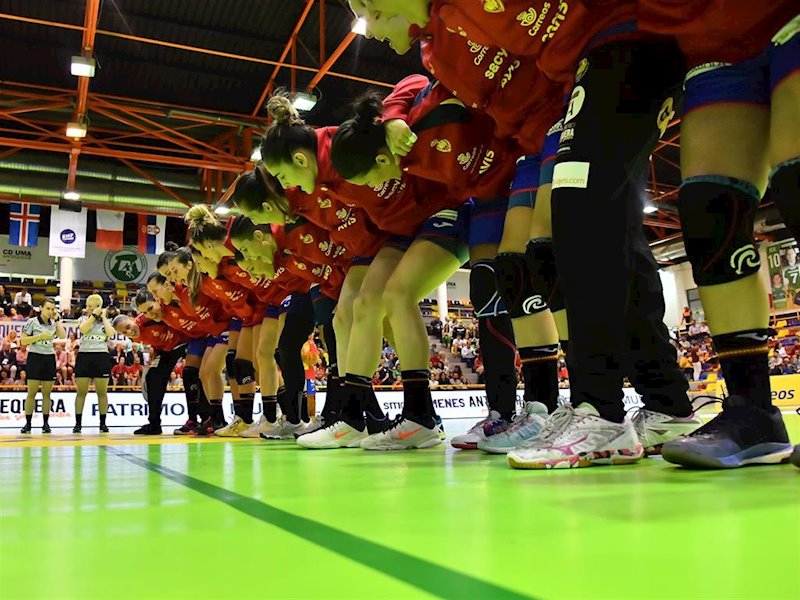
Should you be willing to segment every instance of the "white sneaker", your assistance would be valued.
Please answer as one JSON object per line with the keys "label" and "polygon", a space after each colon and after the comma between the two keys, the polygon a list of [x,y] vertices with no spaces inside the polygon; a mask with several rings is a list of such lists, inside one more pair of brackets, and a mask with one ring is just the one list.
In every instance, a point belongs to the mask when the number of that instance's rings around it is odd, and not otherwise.
{"label": "white sneaker", "polygon": [[219,429],[215,430],[214,435],[221,437],[239,437],[239,434],[251,426],[242,420],[239,416],[235,416],[231,423]]}
{"label": "white sneaker", "polygon": [[662,413],[641,408],[630,411],[629,415],[638,436],[644,448],[646,455],[661,455],[661,445],[667,442],[689,434],[704,424],[694,413],[687,417],[675,417]]}
{"label": "white sneaker", "polygon": [[431,428],[401,417],[391,428],[386,431],[374,434],[361,441],[361,447],[366,450],[393,450],[420,449],[433,447],[442,443],[439,426],[435,424]]}
{"label": "white sneaker", "polygon": [[340,420],[324,428],[300,437],[297,440],[297,444],[302,447],[310,449],[323,449],[354,448],[359,447],[361,441],[367,437],[367,430],[359,430],[352,427],[344,421]]}
{"label": "white sneaker", "polygon": [[261,432],[259,437],[263,439],[277,440],[290,439],[295,439],[295,433],[301,432],[307,425],[301,421],[295,425],[289,422],[285,415],[282,415],[275,424]]}
{"label": "white sneaker", "polygon": [[269,422],[263,414],[258,421],[254,423],[246,429],[239,433],[239,437],[248,438],[259,438],[261,433],[269,431],[275,427],[275,423]]}
{"label": "white sneaker", "polygon": [[601,418],[595,408],[587,403],[574,408],[562,407],[552,414],[545,425],[539,439],[522,445],[508,454],[508,461],[511,468],[528,469],[570,468],[606,464],[624,464],[636,462],[641,459],[644,453],[631,420],[626,420],[622,423],[611,422]]}
{"label": "white sneaker", "polygon": [[506,431],[487,437],[478,443],[478,448],[488,453],[499,454],[506,454],[526,442],[539,439],[540,433],[549,416],[546,405],[539,402],[526,402],[524,407]]}
{"label": "white sneaker", "polygon": [[451,439],[451,446],[460,449],[477,449],[480,442],[487,438],[486,432],[484,426],[488,425],[490,432],[497,431],[498,433],[503,430],[501,424],[508,422],[501,418],[499,412],[492,410],[486,418],[478,422],[463,435],[456,436]]}

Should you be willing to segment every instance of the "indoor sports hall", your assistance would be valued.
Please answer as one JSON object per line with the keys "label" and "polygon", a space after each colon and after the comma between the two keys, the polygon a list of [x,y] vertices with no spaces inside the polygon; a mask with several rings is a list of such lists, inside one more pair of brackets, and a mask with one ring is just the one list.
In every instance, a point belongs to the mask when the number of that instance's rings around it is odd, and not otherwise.
{"label": "indoor sports hall", "polygon": [[0,416],[0,600],[141,598],[800,599],[800,42],[800,14],[793,0],[774,0],[757,9],[739,1],[538,0],[0,0]]}

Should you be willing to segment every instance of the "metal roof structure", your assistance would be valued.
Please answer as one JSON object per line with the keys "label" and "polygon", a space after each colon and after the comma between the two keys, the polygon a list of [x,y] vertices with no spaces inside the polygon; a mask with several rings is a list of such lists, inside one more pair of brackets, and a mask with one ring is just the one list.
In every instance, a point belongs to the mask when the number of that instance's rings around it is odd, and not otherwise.
{"label": "metal roof structure", "polygon": [[[270,92],[281,86],[292,91],[312,89],[321,99],[305,119],[316,125],[334,125],[347,117],[347,103],[370,87],[388,89],[406,75],[423,71],[416,53],[398,57],[388,46],[352,33],[353,16],[343,0],[0,0],[0,32],[3,60],[0,64],[0,201],[23,201],[55,205],[64,190],[79,189],[85,206],[178,216],[193,202],[219,203],[235,176],[251,167],[250,154],[267,122],[263,107]],[[679,182],[679,129],[673,123],[653,156],[648,192],[659,211],[645,216],[654,241],[676,239],[681,230],[673,202]],[[71,76],[70,59],[77,54],[97,60],[94,78]],[[84,139],[68,139],[64,133],[67,121],[86,122],[89,131]]]}

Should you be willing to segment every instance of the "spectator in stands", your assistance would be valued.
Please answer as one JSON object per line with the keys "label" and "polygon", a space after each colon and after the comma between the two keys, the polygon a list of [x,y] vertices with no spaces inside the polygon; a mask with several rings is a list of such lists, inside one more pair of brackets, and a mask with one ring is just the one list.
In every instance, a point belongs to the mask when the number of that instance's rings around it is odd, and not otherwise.
{"label": "spectator in stands", "polygon": [[693,380],[694,372],[692,360],[688,352],[684,351],[681,354],[679,361],[679,366],[683,372],[688,381]]}
{"label": "spectator in stands", "polygon": [[16,355],[17,377],[19,377],[20,373],[24,373],[27,369],[28,347],[20,345],[16,350]]}
{"label": "spectator in stands", "polygon": [[183,383],[182,379],[178,377],[176,373],[172,371],[167,385],[167,389],[172,390],[180,389],[183,387]]}
{"label": "spectator in stands", "polygon": [[798,372],[795,366],[791,361],[790,357],[783,358],[783,364],[781,368],[781,374],[785,375],[794,374]]}
{"label": "spectator in stands", "polygon": [[441,340],[443,324],[442,321],[435,317],[430,324],[430,330],[429,334],[433,337]]}
{"label": "spectator in stands", "polygon": [[72,381],[72,369],[69,365],[68,355],[64,348],[63,344],[54,344],[56,363],[56,373],[57,385],[70,385]]}
{"label": "spectator in stands", "polygon": [[126,385],[127,365],[126,367],[124,355],[116,358],[116,363],[111,371],[112,385],[117,386],[121,386]]}
{"label": "spectator in stands", "polygon": [[386,359],[381,359],[380,363],[379,368],[376,374],[377,380],[377,385],[386,386],[392,385],[393,381],[392,372],[387,366]]}
{"label": "spectator in stands", "polygon": [[134,360],[137,356],[139,359],[139,364],[144,365],[145,363],[141,345],[137,343],[133,343],[131,351],[130,353]]}
{"label": "spectator in stands", "polygon": [[12,386],[15,384],[15,380],[6,369],[0,369],[0,385],[8,386]]}
{"label": "spectator in stands", "polygon": [[463,339],[466,337],[467,329],[461,321],[459,321],[453,329],[453,337],[454,339],[458,338]]}
{"label": "spectator in stands", "polygon": [[15,294],[13,305],[18,306],[25,305],[30,306],[32,302],[31,294],[28,292],[27,288],[22,287],[20,291]]}
{"label": "spectator in stands", "polygon": [[701,350],[697,347],[693,347],[690,351],[690,356],[692,365],[693,373],[692,379],[696,381],[700,380],[700,375],[702,371],[702,364],[701,360],[700,355]]}
{"label": "spectator in stands", "polygon": [[17,363],[16,350],[11,348],[10,342],[4,340],[1,347],[0,345],[0,368],[7,371],[8,375],[13,379],[15,377],[17,370]]}
{"label": "spectator in stands", "polygon": [[19,320],[25,317],[19,314],[16,308],[17,307],[11,307],[8,311],[8,318],[14,320]]}
{"label": "spectator in stands", "polygon": [[125,365],[129,366],[133,364],[133,356],[132,352],[126,352],[124,343],[120,342],[117,342],[112,353],[111,354],[113,363],[117,364],[120,358],[123,359]]}
{"label": "spectator in stands", "polygon": [[145,367],[149,365],[152,352],[152,348],[147,345],[141,347],[141,351],[142,363]]}
{"label": "spectator in stands", "polygon": [[18,370],[16,378],[14,383],[16,387],[20,387],[25,388],[27,387],[27,374],[25,370]]}
{"label": "spectator in stands", "polygon": [[9,292],[7,292],[4,285],[0,284],[0,309],[2,309],[4,315],[12,307],[13,303],[12,298]]}
{"label": "spectator in stands", "polygon": [[75,344],[76,346],[77,338],[76,331],[74,330],[69,333],[66,341],[65,350],[68,352],[76,351]]}
{"label": "spectator in stands", "polygon": [[687,328],[694,321],[691,310],[687,305],[683,310],[681,321],[681,328]]}
{"label": "spectator in stands", "polygon": [[8,342],[11,349],[17,349],[20,345],[18,335],[16,329],[10,329],[2,342]]}
{"label": "spectator in stands", "polygon": [[142,373],[144,368],[138,355],[134,355],[133,360],[133,364],[127,367],[127,371],[126,375],[127,385],[134,387],[140,385]]}
{"label": "spectator in stands", "polygon": [[116,296],[112,291],[108,295],[108,300],[107,307],[113,307],[119,309],[120,305],[119,301]]}

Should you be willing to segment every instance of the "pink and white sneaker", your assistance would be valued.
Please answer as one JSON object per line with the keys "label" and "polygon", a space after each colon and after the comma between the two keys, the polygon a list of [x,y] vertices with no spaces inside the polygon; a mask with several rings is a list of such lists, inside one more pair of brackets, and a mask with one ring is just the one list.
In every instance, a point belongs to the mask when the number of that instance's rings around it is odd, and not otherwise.
{"label": "pink and white sneaker", "polygon": [[594,465],[627,464],[637,462],[645,455],[631,420],[626,420],[622,423],[617,423],[601,418],[594,406],[584,403],[575,408],[568,406],[559,407],[547,420],[538,438],[522,445],[508,454],[508,463],[514,469],[541,469],[585,467]]}

